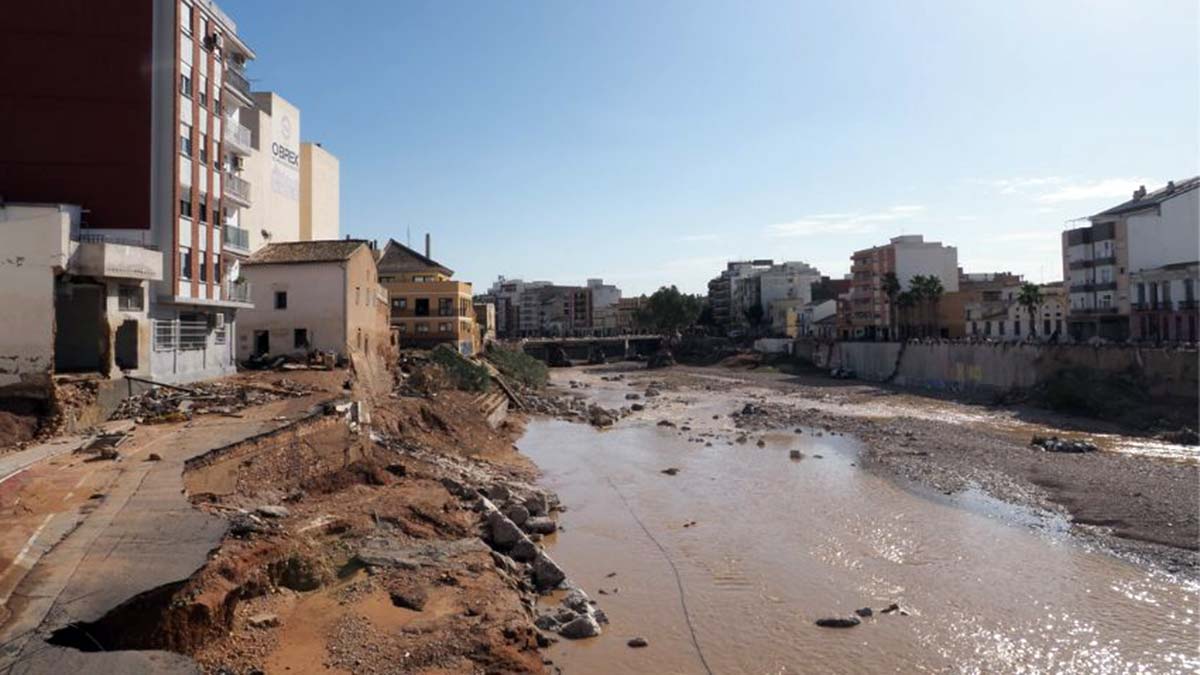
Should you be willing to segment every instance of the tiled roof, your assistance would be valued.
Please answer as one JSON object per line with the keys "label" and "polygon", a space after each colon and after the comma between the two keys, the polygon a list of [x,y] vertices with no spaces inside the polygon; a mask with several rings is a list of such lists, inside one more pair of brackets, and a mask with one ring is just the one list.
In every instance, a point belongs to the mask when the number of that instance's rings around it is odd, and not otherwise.
{"label": "tiled roof", "polygon": [[394,240],[389,240],[380,253],[377,267],[380,274],[412,272],[419,272],[429,270],[436,270],[447,276],[453,276],[452,270],[406,246],[400,244]]}
{"label": "tiled roof", "polygon": [[245,265],[268,264],[333,262],[347,260],[361,247],[369,245],[366,240],[342,239],[340,240],[328,240],[276,243],[268,244],[251,255]]}
{"label": "tiled roof", "polygon": [[1156,206],[1170,199],[1200,187],[1200,176],[1194,176],[1161,188],[1147,194],[1139,199],[1132,199],[1093,216],[1092,219],[1129,213]]}

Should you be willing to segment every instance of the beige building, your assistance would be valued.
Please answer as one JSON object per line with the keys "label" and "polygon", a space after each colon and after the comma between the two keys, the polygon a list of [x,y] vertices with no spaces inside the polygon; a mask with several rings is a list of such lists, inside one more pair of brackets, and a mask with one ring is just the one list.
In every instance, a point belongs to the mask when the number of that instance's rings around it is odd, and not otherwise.
{"label": "beige building", "polygon": [[476,320],[471,284],[452,279],[454,271],[429,258],[429,239],[427,235],[425,255],[419,253],[393,240],[389,241],[378,254],[379,283],[387,290],[391,302],[390,313],[392,326],[397,332],[400,347],[430,348],[439,344],[451,344],[463,354],[469,356],[478,353],[482,347],[479,327]]}
{"label": "beige building", "polygon": [[270,244],[253,254],[243,266],[243,274],[251,284],[254,308],[241,311],[237,352],[239,360],[262,355],[306,354],[312,351],[332,351],[345,358],[357,353],[367,355],[386,355],[390,350],[387,292],[379,285],[373,247],[368,241],[344,239]]}
{"label": "beige building", "polygon": [[241,114],[243,122],[250,132],[252,151],[244,160],[243,174],[254,188],[253,203],[241,210],[238,226],[246,232],[247,252],[256,251],[266,244],[297,241],[301,239],[300,232],[301,174],[300,110],[275,92],[252,92],[254,108]]}
{"label": "beige building", "polygon": [[340,201],[340,164],[338,158],[325,149],[320,144],[306,141],[300,146],[300,204],[299,239],[308,241],[335,239],[339,237],[340,223],[339,207]]}

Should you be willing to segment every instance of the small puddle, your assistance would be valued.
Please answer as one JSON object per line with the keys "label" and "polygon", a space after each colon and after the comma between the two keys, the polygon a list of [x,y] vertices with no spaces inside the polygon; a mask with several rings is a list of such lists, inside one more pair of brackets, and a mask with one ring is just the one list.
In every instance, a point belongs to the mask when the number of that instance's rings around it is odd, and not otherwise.
{"label": "small puddle", "polygon": [[[745,392],[688,391],[685,412],[672,421],[690,430],[657,426],[655,418],[629,418],[608,431],[555,420],[533,421],[518,446],[544,471],[544,481],[570,508],[560,519],[564,532],[548,545],[550,553],[612,620],[601,638],[553,645],[547,655],[568,673],[704,673],[700,654],[715,673],[746,673],[915,671],[1064,673],[1193,672],[1200,667],[1200,634],[1195,615],[1200,588],[1083,547],[1065,535],[1066,522],[1000,502],[974,489],[943,499],[928,499],[857,467],[858,444],[849,437],[789,430],[750,435],[738,444],[729,415]],[[812,624],[820,616],[849,616],[860,607],[872,607],[876,614],[851,630],[824,630]],[[636,636],[649,640],[647,649],[629,649],[625,641]],[[893,602],[909,614],[878,614]],[[680,469],[673,477],[660,472],[668,466]],[[804,459],[790,459],[790,450],[800,450]]]}

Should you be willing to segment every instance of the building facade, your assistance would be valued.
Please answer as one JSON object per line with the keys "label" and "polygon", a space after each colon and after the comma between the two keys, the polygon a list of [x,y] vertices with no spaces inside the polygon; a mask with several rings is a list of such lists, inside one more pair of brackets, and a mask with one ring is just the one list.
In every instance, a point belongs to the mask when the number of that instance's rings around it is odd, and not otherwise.
{"label": "building facade", "polygon": [[302,356],[314,352],[332,352],[345,360],[357,354],[381,357],[390,351],[389,305],[387,293],[379,283],[374,250],[370,241],[346,239],[268,244],[257,251],[242,265],[243,274],[251,282],[253,307],[242,311],[236,354],[242,360],[255,356]]}
{"label": "building facade", "polygon": [[[892,238],[888,244],[858,251],[851,256],[852,287],[849,296],[849,315],[847,323],[851,339],[895,339],[894,330],[900,318],[884,287],[884,280],[888,274],[895,274],[902,291],[910,290],[914,276],[934,276],[941,281],[944,294],[958,292],[959,274],[956,248],[936,242],[925,242],[922,235],[905,235]],[[955,330],[959,329],[960,323],[955,321]]]}
{"label": "building facade", "polygon": [[380,284],[387,290],[390,301],[390,318],[401,347],[430,348],[439,344],[451,344],[461,353],[468,356],[478,353],[482,348],[480,331],[477,324],[471,283],[452,279],[453,271],[430,258],[430,240],[427,234],[425,255],[423,255],[391,239],[378,253],[378,276]]}
{"label": "building facade", "polygon": [[326,240],[339,238],[340,229],[340,163],[337,157],[324,148],[320,143],[302,142],[300,148],[300,209],[299,240]]}
{"label": "building facade", "polygon": [[1062,236],[1063,267],[1069,295],[1068,324],[1071,337],[1078,340],[1097,338],[1120,341],[1132,337],[1135,322],[1141,331],[1141,317],[1134,318],[1131,279],[1132,274],[1194,261],[1200,248],[1200,177],[1191,177],[1149,192],[1141,185],[1130,200],[1090,217],[1088,226],[1066,230]]}
{"label": "building facade", "polygon": [[1197,302],[1197,288],[1200,284],[1200,262],[1192,261],[1172,264],[1150,269],[1140,269],[1132,273],[1130,282],[1133,289],[1133,298],[1130,329],[1131,336],[1134,340],[1156,342],[1197,342],[1200,319]]}

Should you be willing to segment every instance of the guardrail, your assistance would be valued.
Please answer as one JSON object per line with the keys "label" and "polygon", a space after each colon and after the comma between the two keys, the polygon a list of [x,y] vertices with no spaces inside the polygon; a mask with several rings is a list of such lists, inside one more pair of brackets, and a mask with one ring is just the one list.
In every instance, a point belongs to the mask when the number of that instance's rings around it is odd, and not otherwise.
{"label": "guardrail", "polygon": [[160,247],[156,244],[143,242],[139,240],[112,236],[104,234],[82,234],[72,237],[72,239],[81,243],[92,243],[111,244],[131,246],[143,248],[154,251],[161,251]]}

